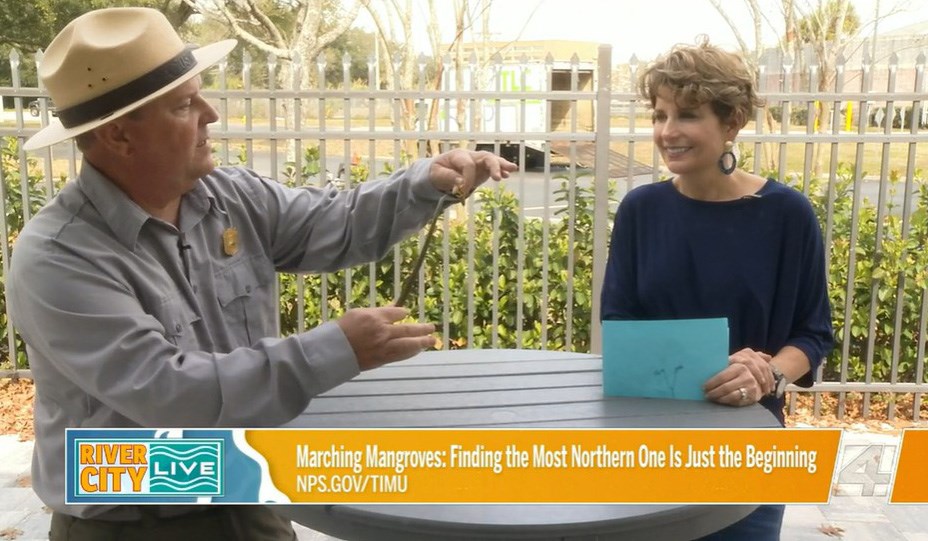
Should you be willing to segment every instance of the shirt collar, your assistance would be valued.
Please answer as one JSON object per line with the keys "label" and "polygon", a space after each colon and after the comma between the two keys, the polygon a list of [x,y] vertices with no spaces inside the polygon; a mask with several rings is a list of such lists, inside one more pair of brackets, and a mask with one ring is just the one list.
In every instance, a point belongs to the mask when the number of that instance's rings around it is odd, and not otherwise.
{"label": "shirt collar", "polygon": [[97,210],[116,238],[130,250],[134,249],[140,230],[150,216],[120,189],[85,159],[82,163],[77,185]]}
{"label": "shirt collar", "polygon": [[[86,160],[83,159],[77,185],[97,210],[118,241],[131,250],[135,248],[141,229],[151,216],[133,201],[117,186]],[[182,215],[181,224],[187,231],[197,223],[211,210],[222,212],[217,206],[215,194],[199,179],[193,189],[183,196],[181,208]]]}
{"label": "shirt collar", "polygon": [[200,178],[191,190],[182,196],[182,203],[180,209],[180,215],[179,224],[182,232],[186,233],[202,220],[210,211],[225,214],[217,203],[217,198],[209,186],[207,186]]}

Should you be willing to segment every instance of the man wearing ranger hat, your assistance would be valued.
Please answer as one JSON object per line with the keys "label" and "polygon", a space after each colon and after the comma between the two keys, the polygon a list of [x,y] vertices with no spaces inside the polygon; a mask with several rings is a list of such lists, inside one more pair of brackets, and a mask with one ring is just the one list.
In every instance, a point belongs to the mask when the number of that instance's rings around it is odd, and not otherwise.
{"label": "man wearing ranger hat", "polygon": [[368,369],[414,355],[433,343],[431,324],[399,323],[408,313],[396,307],[357,309],[306,332],[282,338],[275,337],[275,271],[330,271],[377,259],[427,221],[443,195],[457,188],[467,194],[488,178],[504,179],[516,166],[489,153],[455,150],[417,163],[385,180],[365,183],[348,192],[329,188],[290,189],[243,168],[214,168],[207,128],[219,115],[200,95],[200,73],[227,55],[236,44],[231,39],[196,49],[187,49],[161,12],[143,8],[108,8],[87,13],[68,24],[48,47],[38,74],[59,109],[58,118],[27,141],[25,149],[36,149],[74,137],[84,157],[80,174],[25,226],[16,243],[8,285],[11,318],[25,341],[36,388],[33,487],[53,511],[51,539],[224,539],[295,539],[290,523],[262,506],[65,506],[65,427],[249,427],[281,425],[300,414],[312,398]]}

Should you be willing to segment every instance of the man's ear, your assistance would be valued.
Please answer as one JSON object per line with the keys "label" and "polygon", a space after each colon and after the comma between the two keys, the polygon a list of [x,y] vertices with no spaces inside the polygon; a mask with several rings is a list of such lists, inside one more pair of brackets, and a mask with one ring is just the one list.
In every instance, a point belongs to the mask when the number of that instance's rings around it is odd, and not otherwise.
{"label": "man's ear", "polygon": [[108,122],[94,130],[98,144],[102,145],[115,154],[126,157],[130,156],[134,152],[127,135],[126,126],[122,118]]}

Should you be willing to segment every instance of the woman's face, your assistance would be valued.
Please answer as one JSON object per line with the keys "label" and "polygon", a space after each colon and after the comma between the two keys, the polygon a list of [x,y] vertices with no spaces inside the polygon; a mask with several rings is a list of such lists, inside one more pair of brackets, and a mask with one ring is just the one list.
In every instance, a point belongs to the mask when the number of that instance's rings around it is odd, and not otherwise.
{"label": "woman's face", "polygon": [[724,150],[724,142],[733,140],[738,130],[722,123],[709,104],[705,103],[696,108],[684,108],[677,105],[669,88],[663,87],[658,91],[654,106],[652,118],[653,126],[653,140],[669,170],[676,175],[683,177],[709,177],[720,174],[717,163]]}

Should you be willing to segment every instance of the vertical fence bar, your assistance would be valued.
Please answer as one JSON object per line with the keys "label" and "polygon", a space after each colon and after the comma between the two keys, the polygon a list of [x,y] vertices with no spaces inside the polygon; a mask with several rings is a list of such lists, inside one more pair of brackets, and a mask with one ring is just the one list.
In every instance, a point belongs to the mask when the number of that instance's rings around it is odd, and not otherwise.
{"label": "vertical fence bar", "polygon": [[[273,53],[267,56],[268,74],[268,89],[269,93],[268,104],[268,124],[269,130],[272,134],[277,132],[277,108],[278,104],[275,96],[277,72],[277,57]],[[269,175],[274,179],[279,180],[277,157],[278,147],[278,141],[276,137],[269,137],[270,167]]]}
{"label": "vertical fence bar", "polygon": [[[628,110],[629,134],[627,146],[628,163],[627,167],[625,189],[626,193],[634,188],[635,176],[635,170],[637,162],[636,145],[635,139],[637,119],[637,106],[638,102],[637,98],[633,97],[628,104]],[[629,63],[629,90],[636,97],[636,90],[637,71],[639,64],[637,56],[633,54],[630,58]],[[612,91],[610,87],[609,91],[610,97],[610,123],[611,121]],[[595,128],[598,140],[601,132],[597,123]],[[599,72],[603,68],[599,64],[597,68],[598,73],[597,77],[600,77]],[[611,128],[609,132],[610,144],[612,139]],[[597,83],[597,91],[600,89]],[[597,104],[599,99],[597,95]]]}
{"label": "vertical fence bar", "polygon": [[[916,361],[916,384],[924,383],[925,353],[926,335],[926,320],[928,320],[928,287],[922,287],[922,301]],[[916,59],[914,88],[918,94],[925,95],[925,63],[926,59],[924,53],[920,53]],[[923,113],[924,104],[922,100],[913,101],[912,117],[913,120],[910,127],[910,132],[913,136],[918,134]],[[907,180],[914,175],[917,143],[911,142],[908,146]],[[915,393],[913,403],[913,421],[921,421],[921,393]],[[922,272],[928,272],[925,268]]]}
{"label": "vertical fence bar", "polygon": [[[346,94],[342,102],[343,130],[348,134],[352,131],[351,120],[352,109],[350,96],[351,86],[350,67],[351,59],[346,51],[342,57],[342,87]],[[344,184],[344,189],[351,189],[354,183],[355,161],[353,156],[351,139],[347,136],[343,141],[343,162],[341,168],[345,171]],[[352,269],[344,269],[344,298],[343,309],[347,310],[353,305],[353,286]],[[324,88],[323,84],[320,89]]]}
{"label": "vertical fence bar", "polygon": [[[373,54],[368,59],[368,90],[372,93],[368,101],[368,127],[369,131],[368,152],[368,176],[367,181],[380,175],[377,170],[377,149],[375,136],[377,125],[376,96],[377,89],[376,84],[376,76],[377,64]],[[377,270],[378,266],[377,262],[371,262],[368,266],[368,281],[369,285],[368,292],[368,304],[372,307],[377,306],[378,302],[377,287]]]}
{"label": "vertical fence bar", "polygon": [[303,103],[301,95],[304,65],[302,56],[296,53],[291,62],[291,79],[290,84],[294,96],[290,102],[292,106],[290,113],[291,124],[295,135],[289,142],[288,155],[288,161],[291,161],[295,176],[295,186],[303,186],[309,181],[308,176],[304,170],[304,163],[303,140],[301,135],[303,115]]}
{"label": "vertical fence bar", "polygon": [[[245,149],[246,167],[254,169],[254,149],[252,132],[253,130],[253,100],[251,97],[252,88],[251,73],[252,59],[247,50],[243,50],[242,57],[243,108],[243,123],[246,136],[244,143]],[[278,323],[278,335],[279,333],[279,321]]]}
{"label": "vertical fence bar", "polygon": [[[814,117],[815,104],[814,100],[809,100],[805,102],[806,110],[806,134],[810,137],[804,145],[803,177],[804,175],[803,192],[808,195],[813,174],[813,169],[815,157],[815,149],[816,145],[812,141],[811,137],[814,133],[814,125],[812,121]],[[817,72],[817,66],[810,62],[810,64],[807,76],[809,81],[809,89],[811,92],[813,81]],[[826,248],[826,269],[828,268],[830,257],[830,250]],[[820,400],[820,395],[815,393],[816,400]],[[824,246],[829,247],[830,243],[826,242]]]}
{"label": "vertical fence bar", "polygon": [[[778,145],[778,165],[777,178],[780,183],[784,182],[788,168],[787,163],[787,151],[788,143],[781,141]],[[783,64],[782,91],[787,94],[791,92],[793,76],[792,75],[793,61],[788,55]],[[790,131],[791,121],[791,101],[787,100],[780,101],[782,106],[781,117],[781,128],[780,133],[783,135],[788,135]]]}
{"label": "vertical fence bar", "polygon": [[[805,154],[803,162],[802,193],[809,198],[809,192],[812,182],[811,175],[813,152],[814,146],[810,140],[805,145]],[[781,112],[780,116],[781,128],[780,133],[790,133],[793,124],[792,101],[781,102]],[[806,101],[806,134],[812,135],[813,123],[808,120],[813,117],[812,112],[813,101]],[[802,89],[802,57],[797,53],[796,61],[797,65],[796,69],[797,81],[796,86]],[[789,393],[788,408],[788,415],[793,415],[796,411],[798,393]],[[820,393],[813,393],[814,399],[813,409],[820,407]],[[821,372],[813,375],[813,381],[817,383],[816,376],[821,377]],[[785,152],[780,160],[786,160]],[[795,107],[799,108],[798,102]],[[785,125],[786,129],[782,129]]]}
{"label": "vertical fence bar", "polygon": [[[0,241],[0,257],[2,257],[2,268],[4,277],[9,276],[10,260],[10,244],[9,246],[10,233],[7,220],[7,205],[8,199],[7,180],[4,172],[4,168],[0,165],[0,202],[2,202],[2,214],[0,214],[0,234],[4,235]],[[8,354],[14,377],[18,376],[18,354],[16,344],[16,335],[11,321],[7,314],[6,321],[6,333]],[[3,287],[4,303],[4,307],[9,307],[9,302],[8,287],[6,287],[6,282],[4,279]],[[0,155],[0,160],[4,159],[1,153]]]}
{"label": "vertical fence bar", "polygon": [[[466,289],[468,293],[467,302],[467,347],[474,348],[475,333],[474,328],[475,306],[474,300],[475,290],[474,270],[475,266],[475,249],[474,244],[475,232],[474,214],[475,210],[474,197],[466,199],[467,233],[468,242],[466,267],[467,281]],[[471,126],[470,131],[475,133],[479,131],[482,135],[485,130],[483,126],[483,102],[472,97],[469,102]],[[469,90],[473,92],[481,87],[483,80],[483,68],[478,65],[478,60],[475,52],[471,52],[469,63]],[[476,139],[472,142],[476,147]]]}
{"label": "vertical fence bar", "polygon": [[[220,91],[219,106],[220,126],[223,133],[228,133],[229,125],[228,118],[229,114],[228,105],[227,70],[228,61],[224,58],[217,63],[219,91]],[[220,158],[223,165],[228,165],[230,161],[229,144],[229,139],[227,135],[222,138]]]}
{"label": "vertical fence bar", "polygon": [[[302,78],[303,62],[300,54],[295,54],[291,60],[290,81],[290,87],[294,94],[294,98],[287,100],[291,105],[289,120],[295,134],[299,134],[302,126],[302,102],[299,96],[299,92],[302,86]],[[297,135],[287,141],[287,154],[293,173],[293,186],[303,186],[309,180],[303,176],[302,157],[302,139]],[[306,308],[306,275],[298,272],[295,276],[297,303],[297,311],[296,318],[298,322],[298,329],[301,333],[305,330]]]}
{"label": "vertical fence bar", "polygon": [[[805,146],[804,167],[804,191],[807,191],[813,175],[818,175],[818,167],[815,163],[817,155],[817,144],[811,141],[815,131],[815,126],[813,120],[816,116],[816,105],[814,100],[810,99],[806,102],[806,133],[809,138]],[[834,227],[833,213],[835,204],[834,179],[830,176],[826,188],[826,222],[824,228],[824,244],[825,268],[826,276],[830,276],[833,231]],[[809,59],[808,90],[810,95],[814,95],[813,86],[817,73],[817,64]],[[815,392],[813,400],[813,414],[816,418],[820,415],[822,404],[822,394]],[[823,365],[818,372],[816,382],[820,382],[823,374]]]}
{"label": "vertical fence bar", "polygon": [[23,106],[22,99],[19,95],[19,90],[21,90],[20,75],[21,56],[17,49],[13,48],[9,54],[9,61],[11,68],[11,82],[14,93],[14,108],[16,129],[18,136],[18,143],[20,147],[24,143],[25,138],[22,134],[24,129]]}
{"label": "vertical fence bar", "polygon": [[[769,83],[767,74],[767,64],[771,61],[772,55],[768,54],[762,61],[758,61],[757,72],[758,89],[759,94],[765,92]],[[763,143],[760,137],[754,144],[753,153],[754,151],[752,169],[753,174],[760,176],[763,174],[762,167],[762,162],[765,158]],[[762,136],[765,130],[764,121],[767,112],[757,108],[755,112],[755,134]],[[782,100],[779,106],[785,108]]]}
{"label": "vertical fence bar", "polygon": [[[322,93],[317,100],[317,122],[320,135],[319,142],[319,154],[320,166],[319,183],[320,187],[326,186],[331,179],[341,183],[340,171],[337,171],[335,176],[330,176],[328,157],[328,150],[327,139],[325,135],[327,120],[327,102],[324,92],[326,85],[326,78],[325,73],[327,64],[325,54],[318,54],[316,61],[316,88]],[[329,273],[322,273],[319,280],[320,288],[318,296],[320,304],[320,316],[322,321],[326,321],[330,318],[329,307]]]}
{"label": "vertical fence bar", "polygon": [[[498,204],[500,191],[499,183],[494,182],[491,189],[495,192],[497,202],[493,207],[491,239],[492,283],[490,288],[491,294],[491,347],[499,348],[499,334],[498,330],[499,322],[499,264],[500,260],[499,247],[501,212]],[[502,83],[502,56],[497,52],[492,57],[494,88],[496,96],[493,102],[494,112],[494,123],[495,133],[500,133],[502,129],[501,120],[502,102],[500,98],[500,94],[503,88]],[[501,150],[499,141],[497,139],[494,144],[494,151],[498,156]]]}
{"label": "vertical fence bar", "polygon": [[[53,167],[53,153],[54,145],[50,145],[41,150],[43,161],[43,171],[45,194],[46,201],[52,200],[55,191],[53,181],[54,174]],[[39,115],[43,126],[47,126],[49,123],[48,99],[43,97],[39,99],[41,105]],[[34,56],[36,65],[36,71],[39,71],[44,55],[43,51],[39,50]],[[38,82],[38,89],[42,92],[46,91],[40,79]]]}
{"label": "vertical fence bar", "polygon": [[[268,73],[267,77],[269,94],[268,101],[268,130],[271,135],[277,132],[276,116],[276,99],[273,92],[275,87],[277,60],[277,56],[270,53],[267,57],[267,67]],[[281,181],[278,175],[277,162],[277,139],[273,137],[269,137],[269,170],[265,173],[270,175],[270,177],[276,181]],[[281,284],[283,277],[279,273],[274,282],[274,293],[277,298],[280,298],[281,292]],[[296,329],[299,333],[304,325],[302,316],[298,314],[296,318]],[[281,333],[281,318],[280,309],[277,310],[277,325],[278,333]]]}
{"label": "vertical fence bar", "polygon": [[[544,250],[542,256],[542,277],[540,307],[540,348],[544,350],[548,349],[548,316],[550,265],[548,250]],[[546,247],[550,245],[550,224],[551,220],[550,209],[551,175],[551,149],[549,144],[545,151],[544,170],[543,203],[542,245]],[[545,61],[545,90],[550,93],[553,89],[553,56],[548,52]],[[546,100],[546,118],[550,124],[545,128],[551,130],[552,109],[553,105],[551,100]]]}
{"label": "vertical fence bar", "polygon": [[[918,340],[916,356],[916,376],[915,383],[919,385],[924,382],[925,372],[925,358],[926,332],[928,332],[928,287],[923,287],[922,289],[920,314],[919,319]],[[921,409],[922,393],[915,392],[913,398],[913,411],[912,418],[914,422],[921,422]]]}
{"label": "vertical fence bar", "polygon": [[[859,211],[861,203],[861,191],[859,187],[859,179],[855,174],[851,215],[848,268],[845,296],[844,317],[844,328],[842,350],[841,373],[841,383],[847,383],[850,357],[850,346],[852,335],[853,304],[855,289],[854,285],[856,280],[856,249],[859,233]],[[833,142],[831,148],[829,178],[830,185],[829,189],[833,192],[837,177],[839,142]],[[835,91],[836,95],[844,88],[844,71],[845,63],[843,55],[839,55],[836,65]],[[840,109],[840,101],[834,101],[832,108],[832,135],[840,135],[840,121],[837,113]],[[842,390],[839,394],[839,400],[837,414],[838,419],[843,419],[846,409],[847,392]],[[825,111],[825,106],[823,102],[820,110]],[[833,206],[829,214],[833,214]]]}
{"label": "vertical fence bar", "polygon": [[[393,145],[393,152],[394,156],[393,169],[397,170],[404,166],[402,160],[403,150],[398,133],[402,130],[403,122],[403,101],[398,95],[394,95],[392,102],[392,122],[394,134]],[[393,275],[393,299],[397,299],[400,294],[400,289],[403,277],[402,276],[403,257],[401,248],[398,243],[394,248],[393,252],[394,256]],[[401,56],[397,51],[392,58],[393,77],[392,84],[394,89],[401,88],[400,80]]]}
{"label": "vertical fence bar", "polygon": [[[865,383],[870,383],[873,377],[874,359],[876,343],[876,320],[879,301],[878,295],[882,280],[879,276],[870,276],[870,300],[866,351],[865,352]],[[885,211],[887,200],[889,153],[888,141],[883,147],[879,185],[877,217],[874,244],[874,257],[879,260],[883,257],[883,246]],[[866,92],[870,90],[869,85],[872,81],[872,64],[869,51],[865,49],[863,57],[861,84],[861,91]],[[858,142],[855,166],[855,178],[864,174],[863,167],[865,145]],[[865,134],[867,130],[867,118],[862,100],[860,113],[858,117],[858,134]],[[872,394],[866,391],[863,396],[862,414],[865,418],[869,416]],[[891,71],[889,79],[893,80],[895,76]]]}
{"label": "vertical fence bar", "polygon": [[[576,139],[573,135],[569,143],[569,156],[570,160],[568,175],[567,214],[566,219],[568,224],[567,231],[566,278],[564,282],[566,289],[565,295],[564,334],[564,350],[573,351],[573,318],[574,288],[576,231],[576,211],[577,169],[576,165],[578,160]],[[575,94],[579,89],[578,83],[579,77],[579,57],[575,52],[570,59],[570,91]],[[578,132],[578,124],[577,120],[579,103],[573,98],[570,102],[570,121],[569,128],[571,135]],[[597,154],[597,161],[604,161],[609,162],[609,154],[607,146],[607,154]]]}
{"label": "vertical fence bar", "polygon": [[[524,275],[526,254],[525,231],[525,214],[526,152],[524,136],[520,148],[518,174],[519,178],[517,241],[516,307],[516,334],[515,347],[520,348],[524,347],[523,336],[524,300],[523,302],[525,288]],[[520,90],[527,89],[528,61],[527,55],[523,53],[519,60],[519,80]],[[524,134],[526,130],[526,100],[522,99],[519,103],[519,130]]]}
{"label": "vertical fence bar", "polygon": [[[607,160],[597,159],[594,166],[594,195],[593,246],[591,332],[590,348],[593,353],[602,354],[601,301],[602,284],[605,273],[607,254],[608,209],[608,190],[609,172]],[[611,61],[611,45],[601,45],[598,49],[596,103],[595,144],[597,156],[608,156],[610,136],[610,106],[612,98]]]}
{"label": "vertical fence bar", "polygon": [[[902,325],[903,309],[905,301],[905,284],[906,280],[905,269],[900,268],[896,276],[896,289],[890,374],[890,383],[894,385],[898,382],[899,360],[901,353]],[[912,213],[912,198],[915,190],[914,183],[915,149],[913,144],[909,145],[903,200],[902,219],[900,238],[902,250],[898,260],[905,262],[908,258],[908,241],[910,233]],[[890,92],[896,92],[896,75],[898,67],[898,56],[894,51],[890,58]],[[889,393],[887,405],[887,419],[893,421],[895,416],[895,393]],[[912,123],[910,121],[910,133],[917,134],[917,123],[913,109]],[[905,126],[905,113],[903,108],[901,127]]]}
{"label": "vertical fence bar", "polygon": [[[427,57],[420,53],[417,64],[418,69],[417,74],[419,96],[416,101],[417,128],[421,134],[418,139],[418,158],[422,159],[428,156],[430,152],[429,146],[430,142],[424,134],[429,128],[429,108],[425,98],[425,74],[429,62]],[[418,271],[417,303],[419,320],[425,320],[425,270],[424,265]],[[419,235],[420,239],[419,248],[420,252],[424,247],[426,231],[422,231]]]}
{"label": "vertical fence bar", "polygon": [[[22,209],[23,214],[22,225],[31,220],[31,210],[29,196],[28,168],[27,155],[23,147],[26,137],[19,136],[17,148],[19,164],[19,181],[21,193]],[[12,83],[15,92],[21,89],[19,65],[20,67],[19,56],[14,49],[11,55],[11,64],[15,64],[12,70]],[[21,98],[17,97],[14,99],[17,107],[17,127],[20,134],[24,129],[24,114],[22,106]]]}
{"label": "vertical fence bar", "polygon": [[[442,226],[442,284],[446,284],[442,289],[442,349],[446,350],[450,349],[451,300],[450,285],[450,226],[451,210],[447,209],[444,214]],[[446,95],[443,99],[444,131],[449,137],[447,141],[449,148],[451,143],[450,137],[453,132],[451,126],[452,114],[451,109],[452,83],[451,56],[446,53],[442,58],[442,79],[441,83]]]}
{"label": "vertical fence bar", "polygon": [[[780,124],[780,134],[790,134],[792,124],[792,100],[784,99],[779,102],[781,107]],[[781,72],[783,80],[783,92],[788,94],[793,84],[793,59],[786,57],[783,62]],[[786,146],[782,142],[779,146],[778,181],[783,183],[787,175]],[[794,414],[797,406],[797,393],[789,393],[788,404],[788,415]],[[810,180],[806,177],[803,181],[803,193],[808,197]],[[795,59],[796,64],[802,65],[799,57]],[[757,159],[755,159],[755,174],[758,174],[756,170]],[[758,110],[758,119],[761,114]],[[769,114],[769,109],[764,113]]]}

